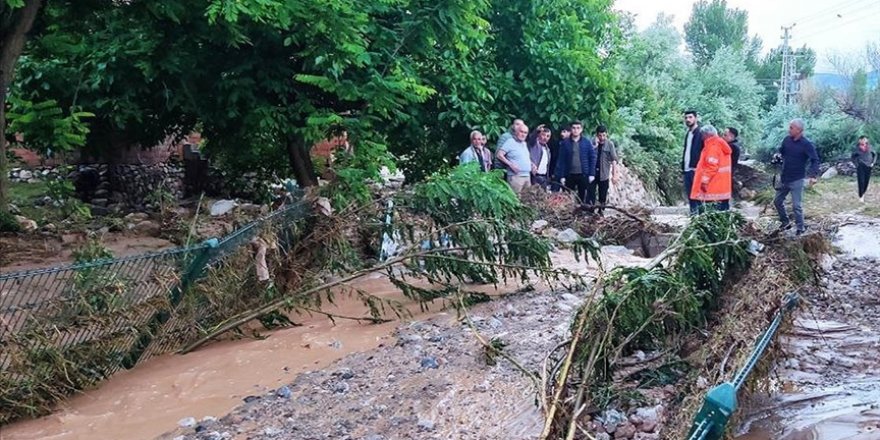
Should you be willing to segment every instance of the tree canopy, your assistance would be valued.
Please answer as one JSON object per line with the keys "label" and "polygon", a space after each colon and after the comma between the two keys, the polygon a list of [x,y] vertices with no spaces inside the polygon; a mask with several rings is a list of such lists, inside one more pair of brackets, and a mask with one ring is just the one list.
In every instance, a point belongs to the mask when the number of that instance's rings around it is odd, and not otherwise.
{"label": "tree canopy", "polygon": [[707,65],[721,48],[726,47],[745,52],[749,60],[755,59],[761,47],[761,42],[757,37],[750,39],[748,32],[748,13],[744,10],[733,8],[728,8],[726,0],[700,0],[694,4],[689,21],[684,25],[685,41],[697,65]]}

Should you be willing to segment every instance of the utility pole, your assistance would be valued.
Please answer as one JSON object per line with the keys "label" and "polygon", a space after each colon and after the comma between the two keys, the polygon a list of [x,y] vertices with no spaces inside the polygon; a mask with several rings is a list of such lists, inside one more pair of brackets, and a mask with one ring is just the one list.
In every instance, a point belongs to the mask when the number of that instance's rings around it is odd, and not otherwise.
{"label": "utility pole", "polygon": [[795,58],[790,52],[791,29],[796,25],[794,23],[790,26],[782,26],[783,33],[782,40],[783,40],[782,51],[782,62],[778,99],[777,104],[788,104],[792,101],[792,97],[796,92],[796,79]]}

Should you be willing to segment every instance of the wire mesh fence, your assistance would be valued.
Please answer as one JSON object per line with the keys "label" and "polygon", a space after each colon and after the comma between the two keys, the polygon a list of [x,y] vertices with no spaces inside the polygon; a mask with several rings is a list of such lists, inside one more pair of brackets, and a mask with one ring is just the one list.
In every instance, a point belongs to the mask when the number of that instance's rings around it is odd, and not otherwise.
{"label": "wire mesh fence", "polygon": [[[89,387],[125,368],[130,368],[154,356],[174,351],[201,334],[201,330],[237,312],[243,301],[212,297],[211,275],[220,273],[242,280],[255,279],[253,245],[258,240],[269,240],[282,250],[296,237],[296,224],[307,215],[305,202],[300,201],[277,211],[244,227],[221,239],[212,239],[198,245],[121,258],[4,274],[0,274],[0,424],[25,415],[36,415],[71,392]],[[262,292],[256,292],[248,302],[260,301]],[[238,296],[248,297],[248,292],[237,290]]]}

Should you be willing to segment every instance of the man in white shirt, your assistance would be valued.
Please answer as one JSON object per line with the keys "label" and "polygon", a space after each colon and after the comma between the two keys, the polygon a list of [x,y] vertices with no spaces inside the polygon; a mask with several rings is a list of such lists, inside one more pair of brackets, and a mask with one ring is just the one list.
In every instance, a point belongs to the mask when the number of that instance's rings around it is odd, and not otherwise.
{"label": "man in white shirt", "polygon": [[534,144],[529,147],[530,157],[534,168],[531,179],[531,184],[539,186],[546,189],[549,185],[551,180],[548,175],[549,173],[549,165],[551,158],[551,152],[548,144],[552,134],[550,129],[545,127],[544,125],[540,125],[536,130],[536,135]]}

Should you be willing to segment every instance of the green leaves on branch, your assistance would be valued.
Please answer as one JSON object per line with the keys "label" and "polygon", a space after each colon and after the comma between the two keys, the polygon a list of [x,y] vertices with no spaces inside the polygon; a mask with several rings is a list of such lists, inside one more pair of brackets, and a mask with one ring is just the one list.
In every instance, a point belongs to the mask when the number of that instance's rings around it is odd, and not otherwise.
{"label": "green leaves on branch", "polygon": [[11,108],[7,115],[9,123],[7,130],[8,134],[22,134],[25,140],[24,144],[30,148],[43,152],[51,149],[58,151],[70,151],[85,145],[86,137],[90,130],[84,119],[95,117],[92,113],[72,110],[67,116],[54,99],[35,103],[21,98],[10,97]]}

